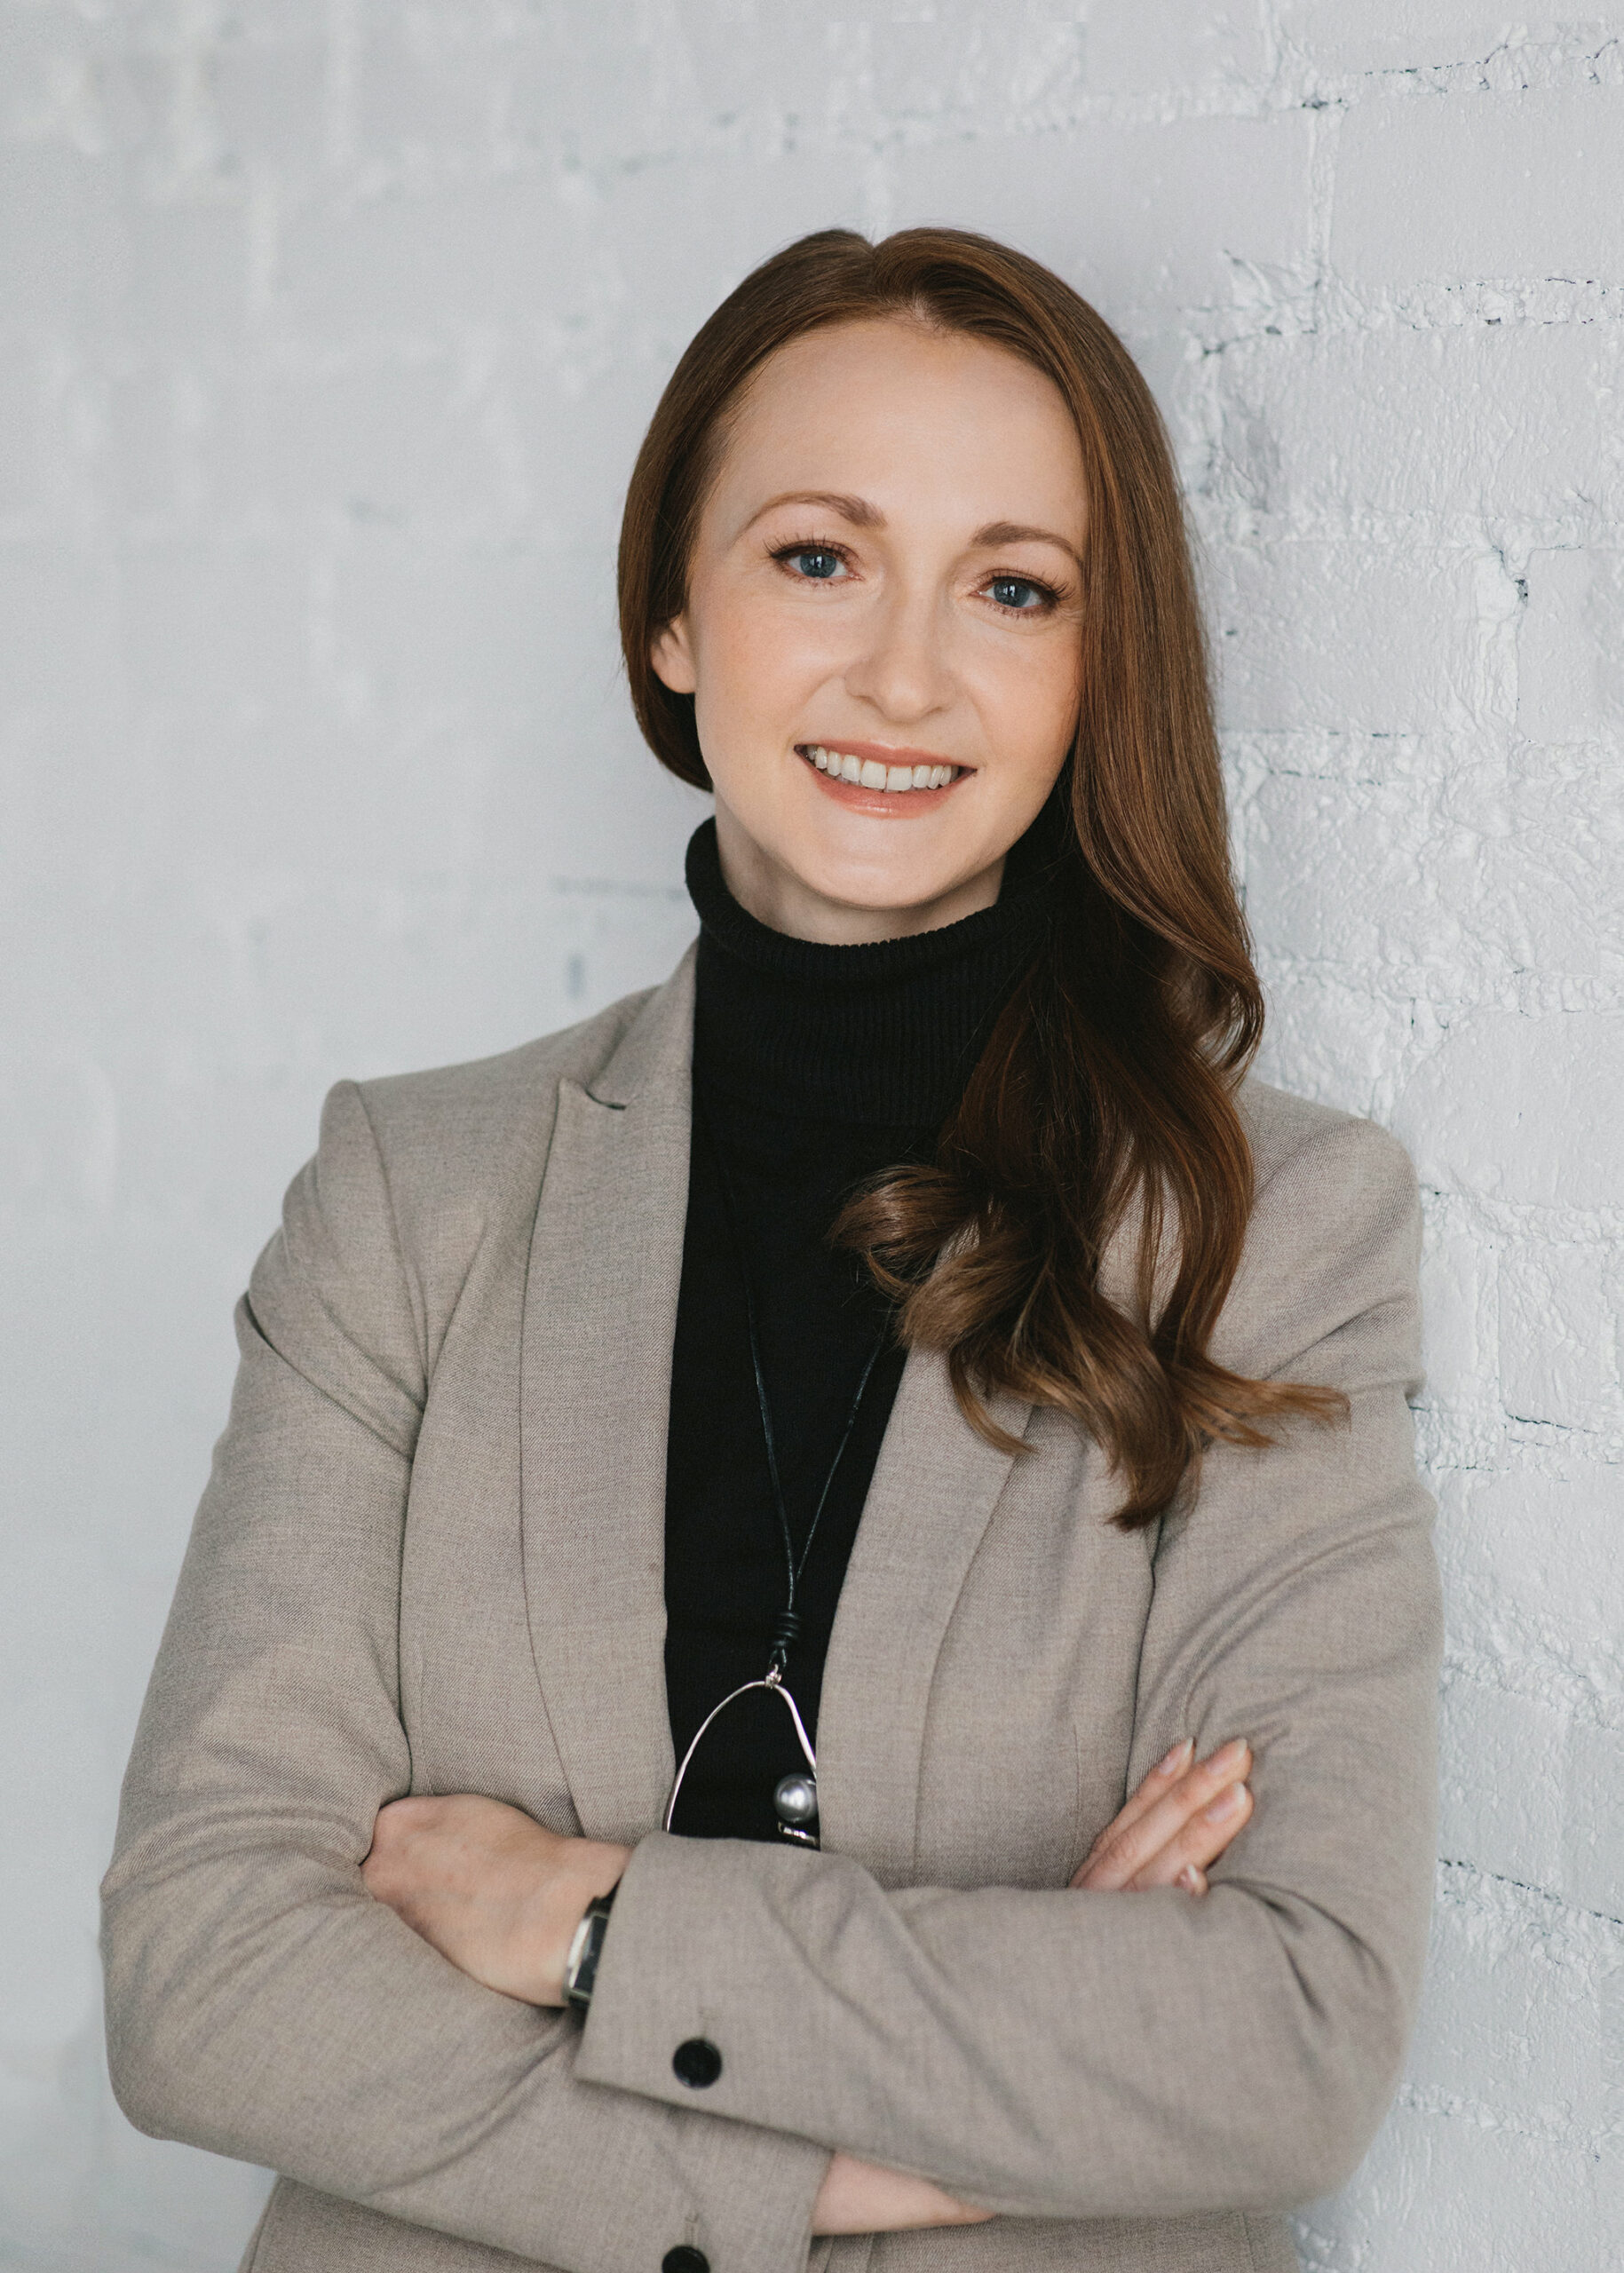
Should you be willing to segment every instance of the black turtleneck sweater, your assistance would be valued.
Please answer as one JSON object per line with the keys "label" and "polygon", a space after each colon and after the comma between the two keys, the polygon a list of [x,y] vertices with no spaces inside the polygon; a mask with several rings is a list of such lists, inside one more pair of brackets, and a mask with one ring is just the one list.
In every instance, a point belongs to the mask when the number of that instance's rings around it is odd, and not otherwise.
{"label": "black turtleneck sweater", "polygon": [[[795,1552],[799,1555],[871,1350],[884,1338],[796,1591],[800,1630],[785,1675],[814,1741],[824,1660],[842,1584],[905,1357],[886,1331],[886,1308],[857,1262],[828,1244],[828,1229],[853,1185],[883,1167],[928,1159],[1000,1010],[1042,940],[1046,904],[1035,862],[1014,853],[996,906],[931,932],[873,945],[834,947],[774,933],[739,907],[722,880],[713,822],[703,825],[689,846],[686,881],[701,919],[693,1066],[695,1113],[669,1432],[665,1571],[667,1693],[677,1760],[706,1715],[729,1691],[764,1673],[788,1585],[783,1535],[772,1498],[751,1358],[742,1271],[750,1271],[763,1368]],[[684,1784],[672,1828],[690,1835],[776,1839],[773,1786],[804,1765],[782,1703],[758,1691],[732,1706],[705,1736]]]}

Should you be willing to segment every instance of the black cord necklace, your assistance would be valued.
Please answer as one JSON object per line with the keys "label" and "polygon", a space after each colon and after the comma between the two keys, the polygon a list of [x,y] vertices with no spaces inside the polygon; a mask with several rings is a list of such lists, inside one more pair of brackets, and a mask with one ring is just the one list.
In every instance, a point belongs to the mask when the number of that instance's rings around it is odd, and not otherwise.
{"label": "black cord necklace", "polygon": [[780,1836],[813,1847],[819,1845],[815,1754],[796,1701],[785,1681],[788,1652],[800,1633],[796,1594],[829,1494],[857,1421],[873,1372],[889,1335],[889,1317],[867,1357],[798,1556],[796,1548],[780,1478],[775,1434],[763,1368],[753,1281],[740,1229],[738,1211],[731,1176],[696,1089],[694,1119],[707,1143],[723,1195],[724,1211],[743,1288],[749,1348],[772,1496],[783,1544],[787,1580],[786,1602],[774,1624],[766,1674],[733,1690],[708,1714],[689,1745],[674,1780],[661,1826],[669,1832],[680,1787],[701,1739],[718,1715],[738,1698],[759,1689],[779,1696],[789,1712],[807,1770],[782,1778],[773,1792]]}

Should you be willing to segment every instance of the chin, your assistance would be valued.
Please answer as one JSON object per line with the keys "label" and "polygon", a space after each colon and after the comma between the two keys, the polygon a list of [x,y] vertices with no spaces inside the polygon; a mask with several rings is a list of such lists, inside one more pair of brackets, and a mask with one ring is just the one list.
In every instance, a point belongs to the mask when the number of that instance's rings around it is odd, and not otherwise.
{"label": "chin", "polygon": [[773,801],[743,798],[729,808],[737,858],[748,861],[750,845],[769,873],[758,872],[763,899],[755,913],[777,900],[780,918],[815,937],[832,918],[836,935],[852,938],[851,919],[874,918],[873,939],[910,930],[909,915],[919,910],[925,929],[971,909],[955,906],[946,916],[932,913],[941,902],[964,893],[999,858],[998,847],[987,848],[984,827],[965,828],[969,815],[951,812],[952,789],[931,810],[916,804],[903,819],[892,814],[870,814],[834,803],[820,783],[810,795]]}
{"label": "chin", "polygon": [[918,858],[847,857],[823,860],[799,859],[783,863],[803,889],[830,903],[880,915],[895,914],[931,904],[961,888],[967,879],[963,863],[924,861]]}

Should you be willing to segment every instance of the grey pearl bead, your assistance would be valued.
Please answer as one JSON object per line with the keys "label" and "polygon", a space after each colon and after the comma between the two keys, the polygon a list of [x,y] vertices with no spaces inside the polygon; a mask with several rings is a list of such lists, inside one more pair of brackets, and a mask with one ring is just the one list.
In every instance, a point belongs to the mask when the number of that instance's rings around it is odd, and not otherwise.
{"label": "grey pearl bead", "polygon": [[779,1782],[773,1794],[775,1810],[780,1822],[793,1826],[804,1826],[817,1816],[818,1805],[815,1780],[809,1773],[796,1773],[787,1776]]}

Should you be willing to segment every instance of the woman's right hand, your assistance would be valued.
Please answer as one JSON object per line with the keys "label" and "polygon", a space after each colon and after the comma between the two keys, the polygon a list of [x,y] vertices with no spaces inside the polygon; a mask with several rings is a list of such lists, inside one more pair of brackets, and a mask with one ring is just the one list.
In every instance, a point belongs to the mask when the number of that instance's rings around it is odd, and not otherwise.
{"label": "woman's right hand", "polygon": [[[1252,1813],[1252,1797],[1245,1781],[1253,1762],[1249,1746],[1240,1738],[1226,1744],[1203,1762],[1195,1763],[1193,1741],[1184,1738],[1157,1764],[1097,1841],[1070,1884],[1078,1889],[1135,1891],[1174,1884],[1198,1897],[1207,1891],[1207,1870],[1225,1850]],[[815,2204],[812,2231],[818,2235],[916,2229],[986,2222],[995,2214],[963,2204],[928,2180],[868,2164],[841,2151],[829,2163]]]}
{"label": "woman's right hand", "polygon": [[1121,1810],[1102,1832],[1070,1883],[1074,1888],[1096,1890],[1143,1890],[1176,1884],[1194,1896],[1207,1890],[1206,1871],[1224,1851],[1250,1817],[1254,1801],[1246,1782],[1253,1763],[1249,1747],[1242,1738],[1232,1739],[1202,1762],[1195,1763],[1193,1741],[1184,1738],[1152,1770]]}

